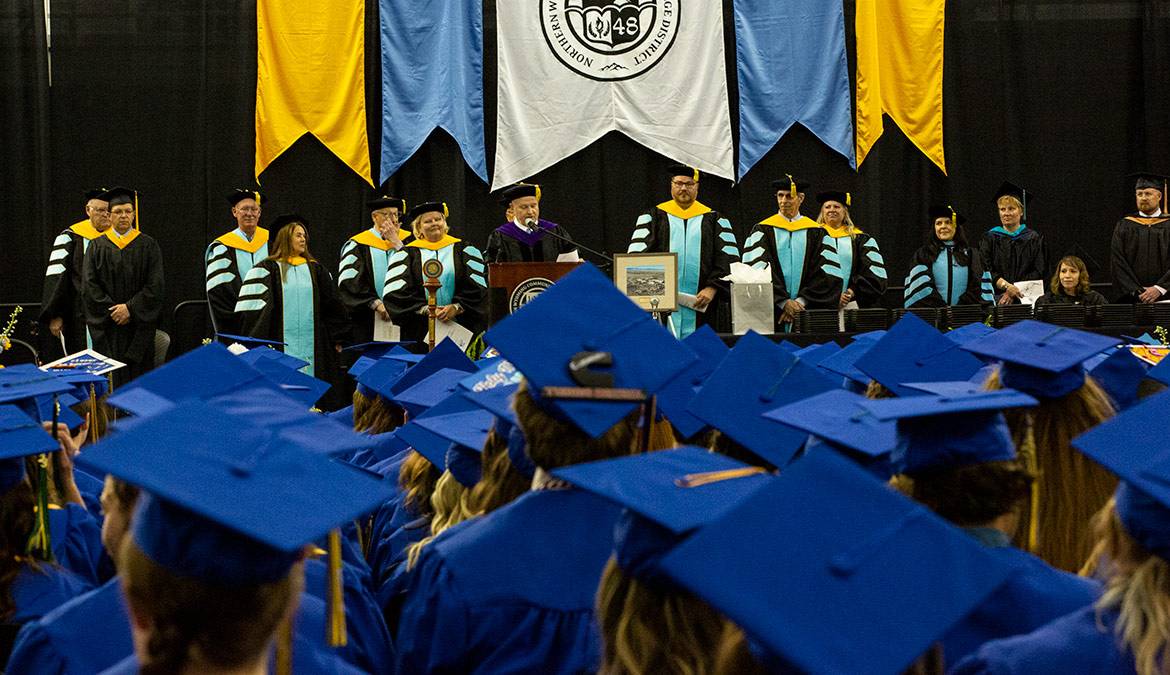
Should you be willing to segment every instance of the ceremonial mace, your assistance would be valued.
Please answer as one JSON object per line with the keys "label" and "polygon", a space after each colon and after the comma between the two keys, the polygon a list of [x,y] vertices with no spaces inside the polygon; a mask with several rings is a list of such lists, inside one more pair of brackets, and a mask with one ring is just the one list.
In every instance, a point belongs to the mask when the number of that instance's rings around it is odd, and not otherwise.
{"label": "ceremonial mace", "polygon": [[427,297],[428,335],[428,352],[435,348],[435,324],[437,312],[437,292],[442,285],[439,279],[443,271],[443,264],[437,259],[430,259],[423,263],[422,270],[426,279],[423,284]]}

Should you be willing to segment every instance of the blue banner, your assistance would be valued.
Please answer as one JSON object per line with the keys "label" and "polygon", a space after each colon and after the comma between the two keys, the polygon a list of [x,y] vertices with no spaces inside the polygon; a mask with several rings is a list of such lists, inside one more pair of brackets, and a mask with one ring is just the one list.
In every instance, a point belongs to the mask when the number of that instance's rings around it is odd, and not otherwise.
{"label": "blue banner", "polygon": [[837,0],[734,0],[738,80],[740,103],[740,148],[738,174],[742,178],[796,122],[801,123],[831,148],[844,155],[855,169],[851,99],[842,2]]}
{"label": "blue banner", "polygon": [[481,0],[379,0],[382,71],[382,141],[380,179],[383,183],[420,147],[435,127],[443,128],[458,142],[465,160],[482,180],[487,181],[484,133],[483,88],[483,21]]}

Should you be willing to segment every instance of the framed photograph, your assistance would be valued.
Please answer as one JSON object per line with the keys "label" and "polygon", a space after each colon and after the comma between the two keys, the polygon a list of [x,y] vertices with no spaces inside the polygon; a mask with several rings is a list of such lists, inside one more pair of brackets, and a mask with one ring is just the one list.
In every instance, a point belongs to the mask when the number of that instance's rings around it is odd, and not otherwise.
{"label": "framed photograph", "polygon": [[647,311],[676,311],[678,306],[677,281],[677,253],[627,253],[614,255],[614,280],[617,287],[634,302]]}

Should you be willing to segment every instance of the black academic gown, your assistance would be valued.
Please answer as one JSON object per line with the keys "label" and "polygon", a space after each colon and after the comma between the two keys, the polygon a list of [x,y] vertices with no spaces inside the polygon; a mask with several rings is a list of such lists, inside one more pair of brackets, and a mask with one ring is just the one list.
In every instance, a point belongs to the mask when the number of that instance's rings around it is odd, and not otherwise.
{"label": "black academic gown", "polygon": [[[428,319],[424,310],[427,305],[422,268],[422,250],[436,250],[431,243],[424,240],[416,240],[403,249],[391,254],[383,301],[393,320],[400,327],[402,340],[427,341]],[[486,270],[482,255],[478,248],[454,237],[445,236],[438,249],[449,249],[454,269],[452,278],[454,289],[451,304],[459,304],[463,311],[454,320],[474,334],[480,334],[486,327],[487,292],[486,287]]]}
{"label": "black academic gown", "polygon": [[240,270],[240,257],[250,260],[253,266],[268,256],[269,231],[258,226],[250,242],[234,232],[224,234],[208,245],[205,254],[205,287],[209,310],[216,333],[238,334],[240,330],[239,320],[234,311],[242,280],[251,268]]}
{"label": "black academic gown", "polygon": [[1170,217],[1146,218],[1137,213],[1118,220],[1112,235],[1111,250],[1112,277],[1114,297],[1120,302],[1135,302],[1145,287],[1159,286],[1170,291]]}
{"label": "black academic gown", "polygon": [[[853,299],[860,308],[878,307],[888,284],[887,273],[876,239],[855,228],[851,234],[846,234],[843,230],[831,231],[826,228],[821,253],[824,276],[831,280],[829,289],[817,292],[818,296],[831,290],[838,300],[845,289],[853,290]],[[848,280],[844,276],[844,266],[846,262],[840,254],[845,248],[841,244],[846,239],[850,240],[848,267]]]}
{"label": "black academic gown", "polygon": [[[373,340],[374,330],[373,326],[374,314],[373,306],[380,300],[386,269],[374,264],[375,250],[387,260],[394,249],[389,243],[373,235],[369,229],[350,238],[342,247],[338,275],[338,297],[348,310],[351,323],[351,339],[354,344],[363,344]],[[412,235],[404,230],[399,230],[400,241],[406,246],[412,239]]]}
{"label": "black academic gown", "polygon": [[[546,236],[536,232],[526,241],[520,240],[515,234],[518,229],[514,224],[509,223],[495,229],[489,236],[485,251],[487,263],[532,262],[555,262],[559,255],[573,251],[577,248],[566,241],[550,236]],[[550,230],[556,234],[565,237],[569,236],[566,230],[560,225],[541,219],[540,228]]]}
{"label": "black academic gown", "polygon": [[[313,339],[314,377],[334,385],[320,405],[324,410],[338,407],[335,394],[340,377],[339,358],[334,345],[344,343],[348,338],[349,326],[344,306],[337,297],[333,280],[323,265],[315,260],[304,263],[309,266],[312,283]],[[241,333],[246,336],[281,342],[285,341],[284,330],[284,300],[281,265],[273,259],[259,262],[246,276],[236,308],[241,324]]]}
{"label": "black academic gown", "polygon": [[[113,373],[116,387],[150,370],[154,364],[156,332],[163,304],[164,282],[161,250],[153,238],[136,230],[130,231],[126,240],[116,241],[112,228],[105,235],[92,241],[84,261],[83,285],[85,317],[96,351],[128,365]],[[125,303],[130,311],[130,322],[123,326],[117,325],[110,317],[110,306]]]}
{"label": "black academic gown", "polygon": [[1106,304],[1108,300],[1101,294],[1096,291],[1090,290],[1083,294],[1072,296],[1065,294],[1063,291],[1057,293],[1047,292],[1035,301],[1035,306],[1054,305],[1080,305],[1089,306]]}
{"label": "black academic gown", "polygon": [[[673,201],[667,201],[638,217],[627,252],[671,252],[671,234],[670,217],[674,216],[682,222],[701,215],[701,235],[697,291],[709,286],[716,289],[715,298],[705,312],[695,312],[695,326],[709,325],[718,332],[731,332],[731,318],[729,283],[721,278],[730,274],[730,263],[739,261],[739,246],[730,222],[715,211],[697,201],[684,213]],[[674,251],[679,254],[679,279],[682,284],[683,251]]]}
{"label": "black academic gown", "polygon": [[1011,283],[1026,280],[1048,280],[1051,276],[1048,264],[1046,246],[1042,236],[1035,230],[1024,225],[1024,230],[1013,237],[995,228],[986,232],[980,240],[978,247],[982,262],[989,273],[994,287],[998,279],[1002,278]]}
{"label": "black academic gown", "polygon": [[55,239],[46,268],[39,321],[46,326],[54,317],[63,319],[62,329],[68,354],[87,349],[82,288],[85,253],[92,241],[103,235],[95,230],[87,218],[62,231]]}
{"label": "black academic gown", "polygon": [[[953,250],[950,251],[949,264],[951,275],[948,281],[940,283],[934,276],[934,266],[940,255],[946,255],[946,246],[936,241],[917,250],[911,262],[911,269],[905,280],[904,307],[943,307],[949,304],[940,291],[941,283],[954,284],[954,269],[962,266]],[[993,302],[992,279],[984,269],[979,251],[967,247],[966,283],[958,298],[957,305],[981,305],[987,307]]]}
{"label": "black academic gown", "polygon": [[[793,223],[776,214],[754,226],[745,241],[742,262],[754,266],[768,264],[771,272],[776,315],[778,321],[786,301],[800,297],[804,302],[804,307],[811,309],[836,309],[840,292],[834,293],[834,282],[823,273],[821,253],[825,233],[822,227],[805,216]],[[782,230],[804,238],[805,251],[801,271],[799,288],[789,289],[786,280],[786,271],[778,258],[776,230]]]}

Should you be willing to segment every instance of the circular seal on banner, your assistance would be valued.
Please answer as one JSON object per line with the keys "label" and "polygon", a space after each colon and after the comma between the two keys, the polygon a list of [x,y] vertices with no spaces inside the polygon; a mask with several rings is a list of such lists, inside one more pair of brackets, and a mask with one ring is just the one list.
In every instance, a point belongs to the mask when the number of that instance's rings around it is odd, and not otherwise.
{"label": "circular seal on banner", "polygon": [[513,313],[552,286],[553,282],[546,278],[534,277],[521,282],[514,290],[509,299],[509,313]]}
{"label": "circular seal on banner", "polygon": [[542,29],[548,48],[566,67],[588,78],[601,81],[619,81],[642,75],[662,60],[672,47],[678,32],[681,0],[538,0]]}

